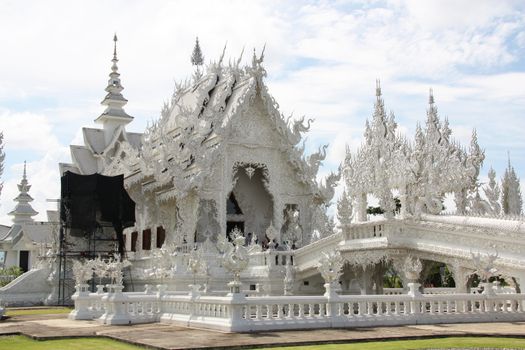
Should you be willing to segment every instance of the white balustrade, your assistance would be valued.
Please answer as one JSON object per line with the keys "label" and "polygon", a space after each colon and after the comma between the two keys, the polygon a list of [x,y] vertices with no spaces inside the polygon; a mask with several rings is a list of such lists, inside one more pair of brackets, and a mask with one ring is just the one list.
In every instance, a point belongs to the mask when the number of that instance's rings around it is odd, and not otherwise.
{"label": "white balustrade", "polygon": [[346,240],[351,240],[364,239],[386,237],[390,233],[393,222],[386,220],[376,222],[372,222],[356,223],[345,227],[344,231]]}
{"label": "white balustrade", "polygon": [[407,294],[397,295],[348,295],[342,296],[334,294],[327,296],[262,296],[246,297],[242,294],[234,294],[229,296],[177,295],[168,292],[132,293],[123,293],[118,291],[111,293],[93,293],[83,294],[83,299],[75,298],[76,310],[83,310],[83,315],[106,324],[123,324],[161,322],[229,331],[247,331],[312,328],[355,327],[390,325],[475,322],[510,321],[525,321],[525,294],[427,294],[411,296]]}

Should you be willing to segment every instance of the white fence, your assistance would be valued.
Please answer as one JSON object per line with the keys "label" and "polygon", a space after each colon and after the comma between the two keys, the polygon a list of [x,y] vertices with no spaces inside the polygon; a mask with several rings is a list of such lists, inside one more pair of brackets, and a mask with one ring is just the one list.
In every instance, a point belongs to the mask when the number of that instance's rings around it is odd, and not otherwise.
{"label": "white fence", "polygon": [[474,322],[515,321],[525,321],[525,294],[475,294],[357,295],[341,296],[334,294],[327,296],[307,296],[249,297],[239,294],[219,297],[194,294],[190,295],[178,295],[164,292],[162,287],[158,292],[140,293],[123,293],[116,289],[109,293],[88,293],[87,287],[74,295],[75,309],[69,317],[73,319],[95,319],[104,324],[124,324],[160,322],[237,332],[289,329],[378,326],[391,325]]}

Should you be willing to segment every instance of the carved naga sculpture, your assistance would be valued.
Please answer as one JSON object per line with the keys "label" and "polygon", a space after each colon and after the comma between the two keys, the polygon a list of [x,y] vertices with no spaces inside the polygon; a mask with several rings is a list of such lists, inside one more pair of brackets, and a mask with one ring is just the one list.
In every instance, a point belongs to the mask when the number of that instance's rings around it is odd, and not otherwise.
{"label": "carved naga sculpture", "polygon": [[326,158],[326,149],[329,145],[324,145],[319,148],[318,152],[312,154],[307,158],[307,162],[310,168],[310,173],[314,176],[316,175],[320,166],[322,161]]}
{"label": "carved naga sculpture", "polygon": [[323,184],[319,186],[320,192],[320,194],[323,200],[323,202],[328,203],[331,201],[334,196],[335,192],[335,188],[337,184],[341,178],[342,171],[340,166],[337,173],[332,172],[326,177],[324,185]]}
{"label": "carved naga sculpture", "polygon": [[308,125],[304,125],[305,116],[304,116],[298,120],[294,121],[291,132],[290,131],[289,139],[290,143],[295,146],[299,143],[302,137],[302,133],[308,132],[314,119],[308,119],[307,124]]}

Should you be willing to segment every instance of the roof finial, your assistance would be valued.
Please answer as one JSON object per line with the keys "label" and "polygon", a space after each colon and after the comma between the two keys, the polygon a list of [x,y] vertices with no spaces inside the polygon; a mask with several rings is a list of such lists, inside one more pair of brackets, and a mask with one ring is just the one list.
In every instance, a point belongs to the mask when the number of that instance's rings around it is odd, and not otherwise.
{"label": "roof finial", "polygon": [[221,65],[224,57],[227,45],[227,40],[226,42],[223,49],[222,53],[219,60],[219,65]]}
{"label": "roof finial", "polygon": [[266,44],[267,43],[265,43],[262,50],[261,54],[259,58],[259,63],[262,63],[264,60],[264,55]]}
{"label": "roof finial", "polygon": [[429,104],[432,105],[434,104],[434,101],[433,90],[431,87],[429,90]]}
{"label": "roof finial", "polygon": [[243,56],[245,48],[245,46],[243,46],[242,50],[239,57],[238,58],[236,62],[236,67],[238,67],[239,66]]}
{"label": "roof finial", "polygon": [[382,93],[381,92],[380,79],[376,79],[376,96],[379,97],[380,97]]}
{"label": "roof finial", "polygon": [[26,168],[26,161],[24,160],[23,176],[23,180],[26,180],[27,179]]}
{"label": "roof finial", "polygon": [[508,169],[511,169],[511,163],[510,156],[510,152],[511,151],[507,150],[508,162]]}
{"label": "roof finial", "polygon": [[202,66],[204,62],[204,57],[200,46],[198,37],[196,37],[195,45],[191,56],[191,62],[193,66]]}
{"label": "roof finial", "polygon": [[116,34],[115,32],[113,40],[114,42],[114,53],[113,60],[117,60],[117,45],[116,47],[118,39]]}

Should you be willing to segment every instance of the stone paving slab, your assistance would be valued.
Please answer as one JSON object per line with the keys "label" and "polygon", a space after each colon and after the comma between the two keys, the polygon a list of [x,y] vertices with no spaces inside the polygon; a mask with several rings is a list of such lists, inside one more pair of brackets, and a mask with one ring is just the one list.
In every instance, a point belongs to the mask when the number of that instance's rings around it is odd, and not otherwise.
{"label": "stone paving slab", "polygon": [[103,326],[94,321],[72,321],[67,319],[67,315],[47,315],[17,316],[0,322],[0,335],[15,334],[23,334],[39,340],[52,339],[67,337],[80,337],[103,336],[151,348],[166,349],[199,349],[254,348],[266,346],[287,345],[305,345],[310,344],[351,342],[452,336],[480,335],[525,337],[525,322],[423,325],[345,329],[304,330],[249,333],[229,333],[177,326],[158,323],[126,326]]}

